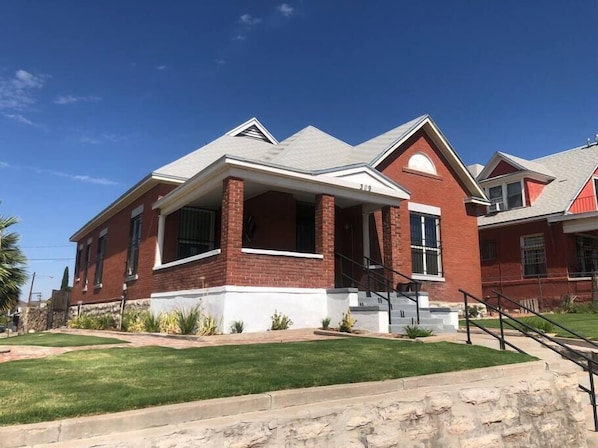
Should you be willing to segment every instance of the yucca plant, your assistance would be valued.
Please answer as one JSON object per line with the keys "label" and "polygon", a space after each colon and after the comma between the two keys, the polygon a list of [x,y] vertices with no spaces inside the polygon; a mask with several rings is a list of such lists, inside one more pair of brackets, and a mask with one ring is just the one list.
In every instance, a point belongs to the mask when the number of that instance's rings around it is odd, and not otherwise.
{"label": "yucca plant", "polygon": [[204,336],[209,336],[213,335],[218,334],[218,330],[219,324],[218,319],[208,314],[206,314],[202,317],[198,334]]}
{"label": "yucca plant", "polygon": [[414,339],[420,337],[425,337],[432,336],[433,334],[433,330],[427,329],[422,328],[417,325],[408,325],[404,327],[405,334],[409,337],[407,338]]}
{"label": "yucca plant", "polygon": [[186,335],[191,335],[197,333],[201,315],[199,306],[195,306],[187,310],[183,309],[176,310],[175,312],[178,325],[181,334]]}
{"label": "yucca plant", "polygon": [[160,315],[154,315],[151,311],[147,310],[141,314],[141,319],[143,326],[144,331],[151,333],[156,333],[160,332]]}
{"label": "yucca plant", "polygon": [[233,333],[242,333],[244,329],[244,322],[241,320],[236,320],[238,321],[233,321],[230,328],[232,334]]}
{"label": "yucca plant", "polygon": [[275,310],[274,316],[271,316],[271,330],[285,330],[289,328],[294,322],[287,316]]}

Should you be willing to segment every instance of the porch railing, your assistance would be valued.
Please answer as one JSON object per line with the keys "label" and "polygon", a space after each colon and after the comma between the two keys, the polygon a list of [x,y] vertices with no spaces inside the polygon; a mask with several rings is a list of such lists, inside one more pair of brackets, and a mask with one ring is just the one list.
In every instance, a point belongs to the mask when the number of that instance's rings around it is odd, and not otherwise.
{"label": "porch railing", "polygon": [[[532,339],[543,346],[557,353],[587,371],[589,376],[589,388],[579,384],[579,388],[588,394],[593,408],[594,428],[598,433],[598,412],[594,381],[594,376],[597,372],[596,367],[596,362],[592,357],[572,348],[559,340],[541,331],[525,320],[516,318],[503,309],[504,304],[510,307],[514,305],[544,322],[549,323],[566,333],[567,337],[574,337],[584,341],[590,348],[598,348],[598,344],[588,339],[582,335],[529,308],[497,291],[492,291],[496,296],[497,304],[495,306],[459,288],[464,297],[464,311],[466,324],[467,344],[472,344],[471,337],[471,325],[497,339],[501,350],[505,350],[507,346],[521,353],[527,354],[515,345],[506,340],[504,331],[505,325]],[[499,335],[475,321],[471,320],[469,305],[473,301],[484,305],[490,310],[499,314]]]}
{"label": "porch railing", "polygon": [[[414,301],[416,305],[416,315],[418,325],[420,320],[419,301],[419,295],[421,288],[420,282],[385,265],[375,262],[368,257],[364,257],[365,264],[352,259],[339,253],[334,254],[340,261],[339,265],[340,269],[340,277],[344,280],[348,280],[351,285],[355,286],[359,289],[365,290],[367,298],[373,295],[378,298],[379,303],[386,302],[388,306],[388,320],[390,326],[392,323],[392,309],[391,294],[395,293]],[[399,288],[394,286],[393,279],[385,275],[386,272],[391,272],[408,281],[400,284],[405,286],[408,289],[412,288],[415,293],[415,298],[404,293],[408,291],[399,291]],[[365,273],[365,282],[346,273],[343,265],[343,261],[348,262],[351,266],[356,267],[360,273]],[[384,273],[377,272],[380,268]]]}

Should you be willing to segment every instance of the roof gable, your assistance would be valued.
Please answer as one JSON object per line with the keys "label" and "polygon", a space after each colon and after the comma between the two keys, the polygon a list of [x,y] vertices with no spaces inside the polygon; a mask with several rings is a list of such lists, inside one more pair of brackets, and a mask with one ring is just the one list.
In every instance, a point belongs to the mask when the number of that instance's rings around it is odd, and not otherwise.
{"label": "roof gable", "polygon": [[430,116],[425,115],[415,119],[388,132],[372,139],[357,146],[353,155],[354,159],[361,157],[370,157],[364,161],[374,168],[378,166],[398,149],[412,136],[420,130],[423,130],[431,139],[450,165],[467,190],[471,197],[480,198],[485,201],[487,196],[477,183],[458,155],[433,121]]}
{"label": "roof gable", "polygon": [[552,172],[552,170],[543,164],[536,161],[528,160],[498,151],[491,157],[489,162],[480,173],[477,178],[479,182],[486,180],[505,175],[511,174],[516,172],[525,171],[529,172],[530,177],[545,181],[553,180],[555,177]]}
{"label": "roof gable", "polygon": [[245,137],[260,140],[269,143],[273,144],[277,144],[278,142],[262,124],[254,117],[244,123],[229,131],[225,134],[234,137]]}

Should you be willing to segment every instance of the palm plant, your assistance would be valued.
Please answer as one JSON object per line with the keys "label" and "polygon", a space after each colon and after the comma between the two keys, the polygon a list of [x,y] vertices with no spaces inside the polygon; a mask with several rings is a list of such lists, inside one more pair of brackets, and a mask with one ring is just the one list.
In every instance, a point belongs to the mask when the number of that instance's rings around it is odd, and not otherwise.
{"label": "palm plant", "polygon": [[16,307],[20,293],[20,289],[27,279],[27,275],[25,269],[26,258],[22,252],[18,245],[19,239],[19,234],[7,230],[13,225],[17,223],[17,219],[13,217],[5,217],[0,214],[0,312],[6,312]]}

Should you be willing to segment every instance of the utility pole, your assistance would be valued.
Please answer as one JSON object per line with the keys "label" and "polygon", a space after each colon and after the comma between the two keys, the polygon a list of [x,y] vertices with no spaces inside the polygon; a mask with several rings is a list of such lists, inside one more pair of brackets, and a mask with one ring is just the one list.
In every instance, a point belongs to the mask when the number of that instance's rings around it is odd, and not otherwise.
{"label": "utility pole", "polygon": [[36,273],[34,272],[33,274],[28,297],[28,307],[30,306],[32,297],[32,293],[35,279]]}

